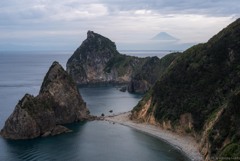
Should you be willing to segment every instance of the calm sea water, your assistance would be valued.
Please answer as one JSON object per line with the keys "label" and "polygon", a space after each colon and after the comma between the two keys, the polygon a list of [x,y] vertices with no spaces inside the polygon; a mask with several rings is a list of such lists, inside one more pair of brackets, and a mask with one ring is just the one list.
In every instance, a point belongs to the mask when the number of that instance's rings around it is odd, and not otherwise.
{"label": "calm sea water", "polygon": [[145,57],[150,56],[148,57],[156,56],[160,58],[161,58],[167,54],[174,52],[178,52],[177,51],[171,50],[122,50],[119,52],[127,55],[142,57]]}
{"label": "calm sea water", "polygon": [[[155,138],[148,135],[124,126],[101,121],[91,121],[93,122],[75,123],[67,126],[74,131],[72,133],[64,134],[54,137],[40,138],[29,140],[16,141],[6,140],[0,137],[0,160],[7,161],[19,161],[23,160],[30,161],[75,161],[79,160],[84,161],[174,161],[189,160],[178,151],[167,144]],[[25,93],[37,95],[44,76],[52,62],[57,59],[64,67],[67,60],[73,52],[45,52],[17,53],[1,52],[0,57],[0,128],[2,128],[5,121],[12,112],[15,106]],[[142,95],[133,95],[126,92],[120,92],[117,87],[82,87],[79,89],[92,114],[97,115],[103,113],[106,115],[110,114],[108,110],[113,110],[114,114],[131,110],[137,103]]]}

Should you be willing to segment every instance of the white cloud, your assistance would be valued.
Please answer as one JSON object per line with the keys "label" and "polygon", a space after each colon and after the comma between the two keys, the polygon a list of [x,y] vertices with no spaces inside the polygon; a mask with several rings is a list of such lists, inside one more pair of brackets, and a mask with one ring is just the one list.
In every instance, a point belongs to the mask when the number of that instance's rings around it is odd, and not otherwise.
{"label": "white cloud", "polygon": [[54,37],[56,42],[61,42],[68,37],[72,40],[79,42],[68,42],[70,46],[75,43],[79,43],[86,38],[86,34],[87,30],[93,30],[112,39],[118,43],[130,43],[147,41],[155,35],[163,31],[167,32],[174,36],[179,38],[183,42],[205,42],[212,36],[239,16],[240,4],[239,0],[231,0],[227,1],[223,0],[204,0],[200,1],[178,0],[169,1],[167,0],[138,0],[134,1],[124,0],[71,0],[20,0],[0,0],[0,44],[4,42],[21,40],[22,43],[28,43],[42,41],[47,44],[50,38],[53,43]]}
{"label": "white cloud", "polygon": [[134,13],[137,15],[144,15],[151,14],[153,12],[151,10],[147,10],[141,9],[143,10],[136,10]]}
{"label": "white cloud", "polygon": [[107,7],[102,4],[82,4],[84,5],[72,6],[57,6],[53,8],[49,8],[49,10],[52,10],[52,12],[50,16],[51,19],[56,20],[72,21],[75,20],[96,18],[107,15],[108,14],[108,10]]}

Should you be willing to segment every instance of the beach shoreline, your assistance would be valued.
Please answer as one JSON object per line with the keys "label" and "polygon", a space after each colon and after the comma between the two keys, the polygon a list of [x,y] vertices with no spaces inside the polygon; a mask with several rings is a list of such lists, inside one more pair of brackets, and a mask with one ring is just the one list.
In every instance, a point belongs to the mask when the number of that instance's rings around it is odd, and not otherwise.
{"label": "beach shoreline", "polygon": [[201,161],[204,159],[203,158],[198,149],[198,145],[196,141],[193,137],[189,136],[183,136],[168,130],[165,130],[161,128],[160,127],[145,123],[138,123],[131,120],[130,119],[130,112],[127,112],[116,115],[110,116],[106,116],[103,120],[110,122],[117,123],[129,127],[147,134],[162,140],[163,141],[169,144],[179,150],[191,160],[194,161]]}

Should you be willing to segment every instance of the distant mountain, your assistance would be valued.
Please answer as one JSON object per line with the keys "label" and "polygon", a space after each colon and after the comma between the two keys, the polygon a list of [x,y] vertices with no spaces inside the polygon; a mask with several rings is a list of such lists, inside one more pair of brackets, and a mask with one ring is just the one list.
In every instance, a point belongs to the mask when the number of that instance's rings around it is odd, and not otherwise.
{"label": "distant mountain", "polygon": [[171,35],[165,32],[160,32],[160,33],[153,37],[152,40],[156,40],[169,41],[175,41],[180,40]]}

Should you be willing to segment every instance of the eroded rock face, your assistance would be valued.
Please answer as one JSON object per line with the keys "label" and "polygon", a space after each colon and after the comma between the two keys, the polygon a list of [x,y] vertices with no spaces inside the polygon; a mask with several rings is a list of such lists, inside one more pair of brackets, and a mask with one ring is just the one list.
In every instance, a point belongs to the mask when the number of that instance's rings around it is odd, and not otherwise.
{"label": "eroded rock face", "polygon": [[139,79],[135,77],[135,79],[132,79],[128,85],[128,91],[131,93],[138,93],[143,94],[145,93],[150,89],[151,85],[152,84],[150,84],[145,80],[141,78]]}
{"label": "eroded rock face", "polygon": [[132,93],[145,93],[156,82],[159,77],[165,70],[175,58],[177,54],[172,54],[168,56],[162,60],[156,57],[152,57],[142,58],[120,54],[117,50],[115,43],[109,39],[103,36],[92,31],[88,31],[87,38],[74,53],[69,59],[67,63],[67,70],[68,72],[78,84],[83,85],[90,84],[128,84],[128,91]]}
{"label": "eroded rock face", "polygon": [[110,40],[109,39],[91,31],[88,31],[87,36],[87,38],[81,45],[74,53],[68,61],[67,64],[67,70],[73,77],[79,84],[100,83],[108,82],[116,79],[117,75],[116,76],[113,71],[111,74],[105,72],[104,70],[106,66],[108,61],[115,56],[119,54],[117,50],[116,51],[116,47],[115,43]]}
{"label": "eroded rock face", "polygon": [[64,124],[85,119],[88,115],[89,112],[87,108],[86,109],[86,104],[83,100],[78,90],[75,82],[61,66],[58,62],[54,62],[49,71],[46,75],[40,90],[40,91],[39,95],[48,94],[52,97],[56,104],[53,109],[56,117],[56,123],[59,124]]}
{"label": "eroded rock face", "polygon": [[39,95],[35,97],[27,94],[22,98],[16,106],[13,112],[6,121],[4,127],[1,131],[1,135],[5,138],[12,139],[29,139],[38,137],[43,136],[54,135],[69,131],[68,129],[59,125],[83,120],[88,118],[89,112],[86,107],[86,103],[83,101],[74,81],[61,66],[58,62],[54,62],[45,77],[40,90]]}

